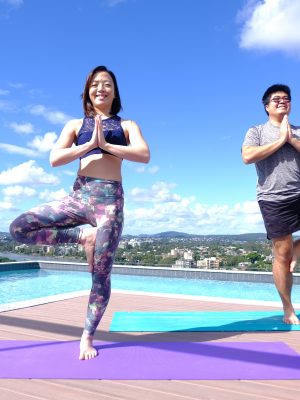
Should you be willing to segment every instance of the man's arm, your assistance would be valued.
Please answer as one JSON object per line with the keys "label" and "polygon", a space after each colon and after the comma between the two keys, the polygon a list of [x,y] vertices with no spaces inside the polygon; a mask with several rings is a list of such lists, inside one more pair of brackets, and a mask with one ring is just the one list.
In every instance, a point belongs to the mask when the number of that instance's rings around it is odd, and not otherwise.
{"label": "man's arm", "polygon": [[267,158],[270,156],[283,146],[285,142],[286,141],[281,138],[273,142],[273,143],[261,146],[245,146],[247,145],[242,146],[242,157],[243,161],[245,164],[249,164],[254,163]]}
{"label": "man's arm", "polygon": [[300,151],[300,137],[296,134],[293,133],[290,124],[289,126],[289,132],[288,143],[290,143],[299,153]]}
{"label": "man's arm", "polygon": [[[280,128],[280,134],[278,139],[272,143],[265,145],[260,146],[242,145],[242,158],[245,164],[255,163],[262,160],[267,158],[281,148],[284,144],[290,140],[291,134],[291,129],[289,124],[287,115],[285,115],[281,123]],[[299,145],[299,152],[300,150],[300,143]]]}

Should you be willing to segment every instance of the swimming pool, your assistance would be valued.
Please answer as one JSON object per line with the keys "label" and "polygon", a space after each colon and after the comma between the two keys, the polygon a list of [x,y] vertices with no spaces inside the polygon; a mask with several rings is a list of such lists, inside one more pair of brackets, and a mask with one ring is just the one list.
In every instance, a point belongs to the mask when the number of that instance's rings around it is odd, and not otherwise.
{"label": "swimming pool", "polygon": [[[236,282],[226,281],[193,279],[175,278],[113,274],[112,277],[112,290],[124,290],[144,292],[157,292],[165,294],[175,294],[197,296],[202,296],[262,301],[280,301],[279,297],[273,284],[269,283]],[[85,272],[71,271],[65,271],[41,269],[33,269],[29,270],[9,271],[0,272],[0,304],[23,301],[48,296],[52,296],[58,294],[89,290],[91,285],[91,278],[89,274]],[[293,302],[300,303],[300,285],[295,285],[293,293]]]}

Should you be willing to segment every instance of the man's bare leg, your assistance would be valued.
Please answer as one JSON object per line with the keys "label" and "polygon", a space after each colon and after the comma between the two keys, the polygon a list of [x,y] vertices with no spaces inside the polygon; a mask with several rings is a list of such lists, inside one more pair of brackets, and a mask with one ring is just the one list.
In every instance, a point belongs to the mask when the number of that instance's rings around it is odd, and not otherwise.
{"label": "man's bare leg", "polygon": [[93,272],[94,253],[95,247],[96,236],[97,232],[97,228],[95,227],[90,227],[92,228],[87,228],[82,230],[80,238],[80,242],[84,247],[88,264],[89,266],[89,272]]}
{"label": "man's bare leg", "polygon": [[93,336],[90,335],[85,332],[83,332],[80,343],[80,352],[79,359],[82,360],[86,360],[90,359],[95,358],[98,354],[97,350],[93,347]]}
{"label": "man's bare leg", "polygon": [[273,276],[275,284],[282,301],[284,313],[283,321],[288,324],[300,324],[299,320],[292,305],[291,298],[291,294],[293,282],[293,278],[291,270],[291,265],[293,257],[293,242],[291,234],[280,238],[272,239],[274,255],[273,270]]}

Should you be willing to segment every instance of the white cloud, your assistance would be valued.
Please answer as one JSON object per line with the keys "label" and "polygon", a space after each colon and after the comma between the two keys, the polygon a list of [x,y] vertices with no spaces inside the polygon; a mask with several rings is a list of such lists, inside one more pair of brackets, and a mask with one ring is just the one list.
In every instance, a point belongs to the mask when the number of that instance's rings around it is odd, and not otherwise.
{"label": "white cloud", "polygon": [[126,0],[104,0],[103,3],[105,5],[109,7],[115,7],[122,3],[126,2]]}
{"label": "white cloud", "polygon": [[53,124],[64,124],[70,120],[74,118],[62,112],[57,110],[53,110],[42,105],[36,105],[29,108],[29,112],[34,115],[41,116],[45,118],[48,121]]}
{"label": "white cloud", "polygon": [[10,199],[13,197],[23,198],[24,197],[34,197],[36,194],[37,193],[35,189],[28,187],[23,187],[19,185],[13,185],[15,186],[10,186],[3,189],[2,191],[6,198],[6,200]]}
{"label": "white cloud", "polygon": [[4,202],[0,202],[0,210],[9,210],[13,209],[13,204],[11,202],[5,201]]}
{"label": "white cloud", "polygon": [[143,202],[177,202],[181,199],[179,195],[171,193],[171,189],[175,187],[175,185],[164,182],[159,182],[152,185],[151,187],[146,189],[142,188],[134,188],[129,191],[129,195],[132,200],[138,203]]}
{"label": "white cloud", "polygon": [[15,109],[15,105],[11,102],[10,101],[6,101],[0,100],[0,110],[5,111],[13,111]]}
{"label": "white cloud", "polygon": [[56,191],[54,191],[46,190],[40,193],[39,198],[43,200],[46,200],[47,202],[55,200],[58,200],[68,195],[68,194],[63,188]]}
{"label": "white cloud", "polygon": [[9,86],[14,88],[16,89],[20,89],[24,87],[24,84],[23,83],[19,83],[15,82],[16,83],[9,83]]}
{"label": "white cloud", "polygon": [[63,173],[66,175],[71,176],[75,176],[76,174],[76,172],[68,170],[64,170]]}
{"label": "white cloud", "polygon": [[49,151],[53,148],[55,142],[56,142],[58,135],[54,132],[47,132],[43,137],[41,136],[36,136],[33,140],[33,141],[27,143],[28,146],[33,148],[40,152],[45,153]]}
{"label": "white cloud", "polygon": [[0,0],[0,2],[5,3],[10,6],[18,7],[22,5],[23,4],[23,0]]}
{"label": "white cloud", "polygon": [[0,184],[5,185],[26,184],[33,185],[37,185],[45,184],[54,185],[59,183],[59,179],[54,175],[48,173],[33,160],[28,160],[30,161],[25,162],[0,173]]}
{"label": "white cloud", "polygon": [[8,90],[0,89],[0,95],[2,96],[10,94],[9,93],[9,91]]}
{"label": "white cloud", "polygon": [[25,134],[29,134],[34,132],[34,128],[32,124],[27,122],[28,123],[16,123],[14,122],[9,124],[9,127],[15,131],[15,132]]}
{"label": "white cloud", "polygon": [[[6,152],[12,154],[16,154],[25,156],[33,158],[40,157],[45,153],[49,152],[53,147],[56,141],[58,136],[55,132],[48,132],[43,136],[36,136],[32,141],[27,143],[30,148],[23,147],[5,143],[0,143],[0,149],[2,149]],[[26,127],[22,127],[25,133]],[[31,127],[27,127],[29,133],[30,128]]]}
{"label": "white cloud", "polygon": [[257,232],[264,232],[263,222],[259,211],[255,214],[251,213],[247,214],[247,206],[242,205],[238,211],[235,210],[235,206],[231,207],[227,205],[217,205],[209,206],[183,199],[179,202],[167,203],[156,203],[149,207],[134,207],[129,209],[126,204],[125,213],[125,233],[156,233],[171,230],[180,231],[197,234],[221,234]]}
{"label": "white cloud", "polygon": [[29,89],[28,92],[28,94],[32,97],[40,96],[43,95],[43,91],[40,89]]}
{"label": "white cloud", "polygon": [[155,165],[153,166],[148,167],[148,171],[150,174],[154,174],[158,172],[159,171],[159,167]]}
{"label": "white cloud", "polygon": [[296,28],[299,24],[300,14],[300,1],[296,0],[248,0],[244,8],[239,14],[239,18],[244,20],[244,24],[242,30],[240,40],[240,47],[247,49],[254,49],[277,50],[300,55],[300,30]]}
{"label": "white cloud", "polygon": [[260,209],[258,204],[257,201],[247,201],[243,203],[237,203],[234,207],[234,211],[238,213],[246,213],[251,215],[260,213]]}
{"label": "white cloud", "polygon": [[33,150],[29,149],[14,145],[4,143],[0,143],[0,149],[2,149],[8,153],[12,154],[16,154],[23,155],[29,157],[39,157],[39,153]]}
{"label": "white cloud", "polygon": [[140,166],[136,166],[136,172],[140,173],[144,173],[146,169],[146,166],[142,165]]}
{"label": "white cloud", "polygon": [[148,188],[135,188],[128,192],[126,197],[125,212],[125,233],[154,233],[171,230],[182,231],[189,233],[200,234],[222,234],[233,233],[264,232],[264,227],[259,207],[256,201],[246,201],[242,203],[238,203],[232,206],[221,204],[208,205],[200,203],[195,196],[184,197],[174,192],[176,185],[163,182],[159,182]]}
{"label": "white cloud", "polygon": [[141,174],[144,173],[154,174],[158,172],[159,171],[159,167],[156,165],[152,166],[138,165],[139,166],[132,165],[128,163],[127,166],[130,168],[134,168],[136,172]]}

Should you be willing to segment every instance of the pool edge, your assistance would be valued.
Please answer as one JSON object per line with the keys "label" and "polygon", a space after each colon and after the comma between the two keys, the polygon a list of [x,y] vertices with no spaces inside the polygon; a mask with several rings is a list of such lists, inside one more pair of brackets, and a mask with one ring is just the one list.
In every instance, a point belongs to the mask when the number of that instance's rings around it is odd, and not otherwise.
{"label": "pool edge", "polygon": [[[147,292],[127,290],[117,289],[112,289],[112,293],[136,295],[154,297],[172,298],[199,301],[223,303],[236,304],[260,306],[275,307],[282,308],[282,305],[280,301],[263,301],[243,299],[216,297],[203,296],[189,295],[177,294],[154,292]],[[62,294],[52,295],[30,300],[8,303],[0,305],[0,313],[19,309],[32,307],[49,303],[76,298],[74,297],[88,296],[90,292],[89,290],[84,290]],[[300,308],[300,303],[295,303],[294,308]]]}

